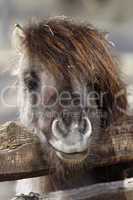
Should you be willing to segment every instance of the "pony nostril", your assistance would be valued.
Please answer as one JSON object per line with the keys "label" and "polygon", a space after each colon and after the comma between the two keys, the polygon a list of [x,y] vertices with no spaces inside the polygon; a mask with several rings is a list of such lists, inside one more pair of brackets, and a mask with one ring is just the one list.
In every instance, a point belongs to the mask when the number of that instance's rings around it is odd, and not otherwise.
{"label": "pony nostril", "polygon": [[67,134],[66,127],[65,129],[64,125],[61,120],[57,119],[55,119],[52,124],[52,132],[54,136],[58,139],[59,139]]}
{"label": "pony nostril", "polygon": [[85,119],[82,119],[82,120],[80,124],[80,128],[79,129],[82,134],[84,134],[86,129],[86,123]]}
{"label": "pony nostril", "polygon": [[84,136],[89,137],[90,137],[90,136],[92,132],[92,126],[90,120],[86,117],[85,116],[82,120],[81,124],[80,125],[80,131]]}
{"label": "pony nostril", "polygon": [[53,135],[57,138],[59,137],[59,131],[57,129],[59,120],[58,122],[58,119],[57,119],[53,121],[52,126],[52,131]]}

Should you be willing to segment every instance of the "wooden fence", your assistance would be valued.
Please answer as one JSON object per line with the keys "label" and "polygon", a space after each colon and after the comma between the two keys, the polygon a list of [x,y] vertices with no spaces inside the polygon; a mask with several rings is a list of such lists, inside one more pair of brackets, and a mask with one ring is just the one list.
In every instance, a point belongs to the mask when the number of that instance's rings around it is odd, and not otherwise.
{"label": "wooden fence", "polygon": [[[40,176],[44,175],[48,175],[49,171],[50,166],[48,166],[47,159],[42,156],[42,152],[40,142],[38,137],[17,122],[9,122],[5,124],[0,126],[0,181],[7,181],[20,179]],[[129,162],[133,161],[133,117],[125,117],[120,119],[116,122],[104,132],[100,136],[98,135],[92,137],[91,142],[89,146],[89,152],[88,165],[90,168],[99,167],[110,165],[114,165],[118,163]],[[45,193],[43,197],[39,197],[27,196],[16,197],[17,200],[21,199],[28,200],[46,199],[51,200],[55,199],[58,200],[61,196],[61,200],[76,200],[80,199],[87,200],[109,200],[113,199],[122,200],[128,199],[127,200],[133,199],[133,178],[131,177],[122,181],[118,181],[106,183],[99,183],[94,185],[88,186],[82,188],[69,190],[64,193],[63,191],[59,191],[52,193],[46,194]],[[51,171],[55,169],[50,170]]]}

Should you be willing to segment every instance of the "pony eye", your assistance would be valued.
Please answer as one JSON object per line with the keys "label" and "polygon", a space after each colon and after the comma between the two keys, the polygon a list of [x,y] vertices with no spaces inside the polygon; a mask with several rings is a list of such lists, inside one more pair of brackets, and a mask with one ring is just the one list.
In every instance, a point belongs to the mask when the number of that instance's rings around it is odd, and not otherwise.
{"label": "pony eye", "polygon": [[39,81],[37,75],[36,76],[35,72],[31,72],[30,74],[26,75],[25,75],[24,79],[24,83],[27,89],[29,89],[31,91],[32,90],[36,90],[38,87],[38,83]]}
{"label": "pony eye", "polygon": [[38,84],[36,80],[34,80],[30,79],[32,80],[28,79],[26,80],[24,80],[26,87],[30,90],[36,90],[38,88]]}

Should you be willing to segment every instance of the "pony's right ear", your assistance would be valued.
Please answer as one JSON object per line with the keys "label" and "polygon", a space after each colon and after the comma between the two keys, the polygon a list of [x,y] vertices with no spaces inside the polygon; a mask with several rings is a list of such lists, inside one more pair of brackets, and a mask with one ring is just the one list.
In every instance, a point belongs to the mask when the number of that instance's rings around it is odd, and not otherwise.
{"label": "pony's right ear", "polygon": [[16,50],[20,53],[22,53],[24,46],[25,37],[26,37],[25,33],[23,29],[19,24],[15,24],[15,27],[13,31],[12,38],[12,43]]}

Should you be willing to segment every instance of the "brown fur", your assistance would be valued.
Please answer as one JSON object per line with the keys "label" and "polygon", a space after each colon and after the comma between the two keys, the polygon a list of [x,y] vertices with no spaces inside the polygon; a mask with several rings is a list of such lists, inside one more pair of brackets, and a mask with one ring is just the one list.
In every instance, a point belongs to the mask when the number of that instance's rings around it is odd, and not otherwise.
{"label": "brown fur", "polygon": [[[111,116],[111,121],[115,120],[115,119],[123,114],[118,108],[119,107],[126,111],[127,105],[127,101],[126,96],[125,87],[119,76],[118,67],[116,62],[114,58],[111,54],[110,46],[108,41],[105,38],[104,34],[98,31],[93,27],[91,25],[77,24],[72,21],[64,19],[59,19],[55,18],[51,19],[37,23],[33,23],[24,28],[25,35],[25,39],[23,42],[24,47],[29,55],[29,58],[37,57],[46,69],[47,69],[54,75],[55,79],[59,80],[61,75],[63,76],[65,81],[68,83],[72,78],[74,76],[81,81],[84,79],[87,84],[92,86],[97,92],[106,92],[108,93],[104,96],[103,109],[108,110]],[[55,154],[49,155],[49,159],[52,160],[52,165],[55,162],[56,169],[60,171],[60,174],[57,173],[58,176],[54,177],[50,180],[48,176],[48,181],[52,180],[49,185],[53,185],[52,187],[55,189],[63,189],[74,186],[74,187],[78,186],[82,181],[84,184],[86,178],[86,173],[84,169],[87,168],[85,163],[82,167],[81,165],[68,166],[57,158]],[[64,186],[64,178],[67,173],[70,173],[70,178],[72,173],[77,178],[69,180]],[[116,95],[121,91],[123,91],[123,95],[120,96],[116,103]],[[69,175],[67,174],[67,178]],[[79,177],[77,176],[79,173]]]}
{"label": "brown fur", "polygon": [[[58,19],[54,18],[47,21],[43,21],[38,23],[33,23],[28,26],[24,29],[26,36],[24,43],[24,45],[27,49],[28,53],[33,56],[38,57],[40,61],[44,63],[46,68],[50,70],[57,80],[60,76],[61,73],[68,82],[73,75],[79,79],[83,78],[88,81],[88,84],[92,84],[95,89],[99,91],[108,91],[108,95],[104,102],[104,106],[107,106],[113,114],[113,118],[118,117],[121,112],[117,109],[117,105],[124,110],[126,110],[127,104],[126,96],[125,87],[119,77],[117,64],[115,60],[111,55],[110,46],[108,42],[104,37],[104,33],[98,32],[95,28],[90,25],[78,24],[68,20]],[[115,96],[123,89],[123,95],[119,99],[116,106],[115,101]]]}

